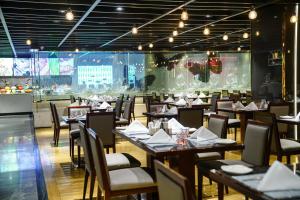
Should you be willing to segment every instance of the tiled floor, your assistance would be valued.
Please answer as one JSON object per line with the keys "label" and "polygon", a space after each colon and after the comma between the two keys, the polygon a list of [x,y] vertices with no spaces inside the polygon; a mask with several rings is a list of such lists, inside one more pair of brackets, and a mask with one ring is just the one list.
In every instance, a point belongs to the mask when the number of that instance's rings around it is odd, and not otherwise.
{"label": "tiled floor", "polygon": [[8,116],[0,117],[0,200],[23,200],[47,199],[47,195],[44,182],[39,156],[38,149],[36,145],[33,126],[31,117],[27,115],[21,116]]}

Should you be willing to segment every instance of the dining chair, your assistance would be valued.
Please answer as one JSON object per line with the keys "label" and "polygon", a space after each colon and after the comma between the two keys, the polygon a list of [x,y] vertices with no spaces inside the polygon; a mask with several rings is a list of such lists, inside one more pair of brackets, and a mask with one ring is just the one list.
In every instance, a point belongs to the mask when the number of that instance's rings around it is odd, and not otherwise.
{"label": "dining chair", "polygon": [[240,93],[231,93],[229,97],[229,99],[233,100],[234,102],[241,101],[241,97]]}
{"label": "dining chair", "polygon": [[115,113],[113,112],[95,112],[93,113],[88,113],[87,115],[86,122],[86,126],[87,128],[91,128],[97,133],[99,133],[99,137],[100,137],[102,141],[107,153],[109,153],[109,148],[112,148],[114,154],[116,152],[115,137],[115,136],[112,131],[115,127]]}
{"label": "dining chair", "polygon": [[229,97],[229,91],[227,90],[223,90],[221,91],[222,99],[228,99]]}
{"label": "dining chair", "polygon": [[229,117],[228,122],[228,124],[227,129],[234,128],[234,140],[236,140],[237,136],[237,128],[240,128],[240,120],[235,117],[237,116],[233,113],[229,112],[220,111],[217,109],[232,109],[232,105],[234,102],[233,100],[227,99],[219,99],[221,100],[217,100],[216,106],[217,114],[227,116]]}
{"label": "dining chair", "polygon": [[286,155],[287,164],[290,164],[292,155],[299,155],[300,153],[300,143],[297,141],[293,139],[289,138],[284,138],[280,137],[282,136],[279,131],[279,127],[276,118],[277,116],[273,113],[261,112],[255,113],[254,118],[256,120],[258,120],[267,123],[272,123],[272,135],[271,148],[270,152],[273,154],[277,155],[277,160],[281,162],[282,162],[282,157]]}
{"label": "dining chair", "polygon": [[240,96],[240,90],[233,90],[233,94],[239,94]]}
{"label": "dining chair", "polygon": [[220,95],[218,94],[213,94],[211,98],[211,105],[209,109],[210,110],[204,110],[204,116],[208,118],[211,114],[216,114],[216,108],[217,100],[220,99]]}
{"label": "dining chair", "polygon": [[183,126],[193,128],[200,128],[203,124],[203,108],[178,108],[178,122],[182,124]]}
{"label": "dining chair", "polygon": [[63,129],[68,128],[69,125],[63,121],[60,121],[60,120],[57,110],[56,105],[54,103],[50,102],[50,107],[52,115],[53,122],[54,124],[54,129],[53,138],[54,146],[58,146],[60,134],[60,130]]}
{"label": "dining chair", "polygon": [[122,126],[123,125],[129,125],[131,121],[131,114],[132,108],[131,110],[132,105],[132,101],[130,100],[128,100],[124,102],[124,112],[122,117],[116,121],[116,125]]}
{"label": "dining chair", "polygon": [[139,167],[120,169],[108,171],[107,161],[104,152],[104,147],[102,142],[99,136],[95,132],[90,129],[88,129],[90,145],[95,168],[96,175],[98,183],[98,199],[101,199],[102,192],[104,196],[104,200],[109,200],[113,197],[128,195],[146,193],[150,193],[157,192],[157,187],[152,176],[143,169]]}
{"label": "dining chair", "polygon": [[[243,151],[241,156],[241,160],[217,160],[225,165],[243,165],[249,167],[260,167],[269,165],[270,146],[271,138],[271,124],[267,124],[259,121],[248,120],[245,136],[244,145],[245,147]],[[198,200],[202,199],[203,180],[203,176],[210,178],[209,174],[205,174],[200,169],[198,172]],[[224,187],[222,183],[218,183],[218,189],[219,199],[223,199],[224,193]],[[215,161],[198,161],[198,165],[202,167],[211,168],[212,164],[210,163]]]}
{"label": "dining chair", "polygon": [[124,98],[124,94],[119,94],[121,95],[117,98],[120,99],[122,102]]}
{"label": "dining chair", "polygon": [[165,98],[165,94],[164,93],[160,93],[160,102],[164,102]]}
{"label": "dining chair", "polygon": [[[290,107],[288,102],[281,102],[277,103],[271,102],[268,106],[268,110],[270,113],[274,113],[276,117],[287,115],[291,114],[290,113]],[[287,137],[288,131],[288,124],[278,123],[277,122],[278,132],[281,138],[282,137]]]}
{"label": "dining chair", "polygon": [[[86,128],[85,123],[84,123],[80,121],[79,124],[80,132],[81,144],[84,151],[85,171],[84,183],[83,194],[83,199],[85,199],[87,187],[87,183],[90,176],[90,188],[89,199],[92,200],[93,198],[93,194],[94,186],[96,175],[92,153],[88,133]],[[125,168],[132,167],[140,167],[141,163],[139,161],[129,154],[125,153],[114,153],[112,154],[105,154],[105,155],[107,162],[108,170],[112,170]],[[94,133],[98,135],[101,133]],[[92,130],[91,128],[90,131]]]}
{"label": "dining chair", "polygon": [[115,116],[117,120],[121,118],[122,111],[123,99],[124,98],[118,98],[116,101],[114,111],[115,109]]}
{"label": "dining chair", "polygon": [[135,120],[135,102],[136,96],[134,95],[130,97],[130,101],[132,102],[131,109],[131,114],[133,119]]}
{"label": "dining chair", "polygon": [[[77,146],[77,158],[78,156],[77,163],[78,167],[79,167],[81,162],[80,155],[80,145],[81,147],[80,140],[80,132],[78,123],[71,123],[73,124],[69,124],[69,151],[71,158],[71,159],[74,164],[75,158],[74,149],[76,144]],[[86,115],[86,114],[91,112],[91,106],[69,106],[68,109],[68,117],[70,118],[77,117],[76,115],[78,114],[82,115]]]}
{"label": "dining chair", "polygon": [[169,168],[168,168],[162,163],[157,160],[154,161],[154,162],[156,178],[157,179],[157,183],[159,198],[161,200],[194,200],[195,198],[190,184],[186,177],[183,176],[177,172]]}
{"label": "dining chair", "polygon": [[72,95],[70,95],[70,98],[71,104],[75,102],[76,102],[76,98]]}

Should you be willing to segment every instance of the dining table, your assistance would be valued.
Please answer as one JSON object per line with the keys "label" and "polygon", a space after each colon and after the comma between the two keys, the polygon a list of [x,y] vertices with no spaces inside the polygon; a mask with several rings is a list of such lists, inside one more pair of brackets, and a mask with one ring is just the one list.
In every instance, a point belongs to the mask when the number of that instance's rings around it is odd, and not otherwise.
{"label": "dining table", "polygon": [[300,119],[298,119],[295,117],[291,116],[290,118],[278,116],[277,118],[276,116],[276,120],[278,123],[282,123],[292,125],[300,125]]}
{"label": "dining table", "polygon": [[[154,158],[163,162],[166,157],[176,158],[176,166],[170,163],[170,167],[172,167],[189,180],[192,186],[193,192],[195,192],[195,154],[199,153],[212,152],[219,152],[241,150],[244,148],[244,145],[235,143],[231,144],[202,143],[197,143],[199,142],[187,139],[186,144],[172,144],[171,146],[167,145],[157,146],[155,147],[145,143],[145,141],[141,139],[137,135],[133,134],[126,134],[124,130],[116,129],[113,132],[113,133],[128,141],[137,147],[141,149],[146,152],[147,158],[147,167],[154,169],[154,163],[153,165]],[[173,159],[168,160],[171,162]]]}
{"label": "dining table", "polygon": [[241,141],[243,144],[244,142],[245,134],[247,122],[248,119],[253,119],[253,114],[256,112],[266,112],[269,110],[265,109],[257,109],[249,110],[243,109],[225,108],[217,108],[217,113],[218,115],[218,111],[225,112],[234,113],[239,115],[240,123]]}
{"label": "dining table", "polygon": [[[236,172],[226,172],[220,167],[226,165],[222,161],[218,160],[219,161],[201,161],[197,164],[199,168],[203,174],[211,179],[211,180],[223,185],[225,185],[239,192],[252,199],[261,200],[286,199],[300,199],[300,190],[285,190],[265,191],[263,192],[258,190],[257,187],[269,168],[268,166],[252,167],[253,171],[248,173],[243,174],[243,173],[239,174]],[[300,176],[300,164],[287,165],[294,173]],[[222,189],[218,191],[219,199],[223,199],[223,191]],[[202,195],[202,191],[197,191],[201,192]]]}
{"label": "dining table", "polygon": [[[198,108],[207,109],[213,105],[209,103],[203,103],[201,104],[195,104],[190,106],[193,108]],[[186,105],[181,104],[177,104],[174,102],[169,102],[171,103],[166,103],[170,106],[174,106],[180,108],[187,108],[189,107],[185,104]]]}

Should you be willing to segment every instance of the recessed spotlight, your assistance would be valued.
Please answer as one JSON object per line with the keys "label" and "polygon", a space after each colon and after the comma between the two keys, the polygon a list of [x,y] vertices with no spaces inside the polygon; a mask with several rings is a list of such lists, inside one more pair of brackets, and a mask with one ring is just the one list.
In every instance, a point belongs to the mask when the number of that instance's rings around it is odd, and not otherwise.
{"label": "recessed spotlight", "polygon": [[249,34],[246,32],[244,33],[243,34],[243,38],[245,39],[249,38]]}
{"label": "recessed spotlight", "polygon": [[206,27],[203,31],[204,36],[205,35],[209,35],[210,33],[210,32],[209,28]]}
{"label": "recessed spotlight", "polygon": [[173,36],[177,36],[178,35],[178,31],[176,30],[175,30],[172,32]]}
{"label": "recessed spotlight", "polygon": [[138,29],[135,27],[133,27],[132,30],[132,34],[134,34],[134,35],[138,33]]}
{"label": "recessed spotlight", "polygon": [[255,9],[252,9],[248,14],[249,19],[253,20],[257,18],[257,11],[256,13]]}
{"label": "recessed spotlight", "polygon": [[290,22],[292,23],[296,23],[298,20],[296,15],[292,15],[290,18]]}
{"label": "recessed spotlight", "polygon": [[180,28],[184,28],[185,25],[183,21],[179,21],[178,27]]}
{"label": "recessed spotlight", "polygon": [[75,52],[79,52],[79,49],[77,48],[76,47]]}
{"label": "recessed spotlight", "polygon": [[170,43],[174,42],[174,38],[173,37],[169,37],[169,39],[168,39]]}
{"label": "recessed spotlight", "polygon": [[149,48],[153,48],[154,45],[151,43],[149,44]]}
{"label": "recessed spotlight", "polygon": [[63,10],[58,11],[61,13],[65,13],[67,11]]}
{"label": "recessed spotlight", "polygon": [[186,10],[183,10],[182,14],[181,15],[181,20],[185,21],[188,20],[188,14]]}
{"label": "recessed spotlight", "polygon": [[210,55],[210,51],[207,51],[206,54],[209,55]]}
{"label": "recessed spotlight", "polygon": [[118,11],[123,11],[123,7],[119,6],[115,9]]}
{"label": "recessed spotlight", "polygon": [[229,37],[227,36],[229,35],[225,34],[223,36],[223,40],[226,41],[227,41]]}
{"label": "recessed spotlight", "polygon": [[138,45],[138,50],[141,51],[143,47],[141,46],[143,45]]}
{"label": "recessed spotlight", "polygon": [[33,42],[29,39],[26,40],[26,45],[29,45],[29,47],[32,43]]}
{"label": "recessed spotlight", "polygon": [[211,15],[208,14],[204,16],[207,18],[211,18]]}
{"label": "recessed spotlight", "polygon": [[67,20],[72,21],[74,19],[74,15],[72,11],[73,10],[68,10],[68,11],[65,16]]}
{"label": "recessed spotlight", "polygon": [[255,34],[257,37],[260,36],[260,32],[258,31],[256,31]]}
{"label": "recessed spotlight", "polygon": [[241,51],[241,47],[239,47],[238,46],[237,51]]}

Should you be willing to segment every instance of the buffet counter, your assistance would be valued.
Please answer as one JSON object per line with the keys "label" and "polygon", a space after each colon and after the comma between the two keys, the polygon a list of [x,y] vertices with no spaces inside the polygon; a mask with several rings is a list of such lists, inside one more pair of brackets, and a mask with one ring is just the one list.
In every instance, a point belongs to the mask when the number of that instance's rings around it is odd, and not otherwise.
{"label": "buffet counter", "polygon": [[29,113],[33,112],[32,104],[33,100],[33,98],[32,94],[0,94],[0,104],[1,108],[0,111],[0,115],[22,113]]}

